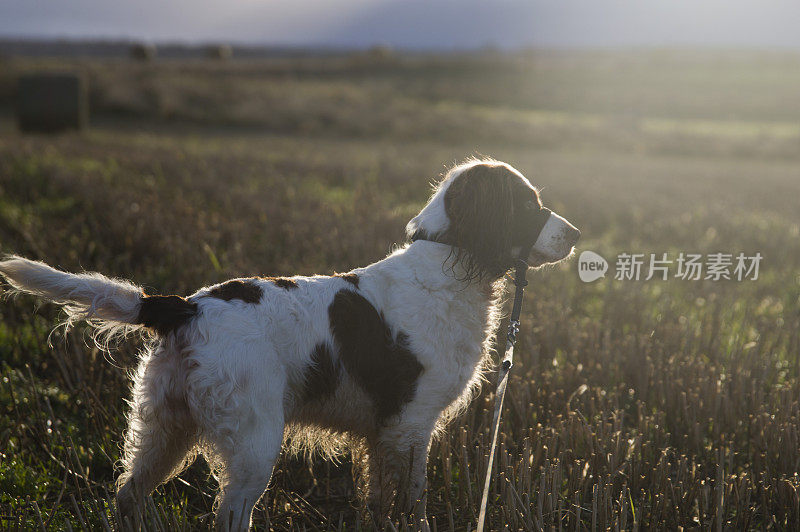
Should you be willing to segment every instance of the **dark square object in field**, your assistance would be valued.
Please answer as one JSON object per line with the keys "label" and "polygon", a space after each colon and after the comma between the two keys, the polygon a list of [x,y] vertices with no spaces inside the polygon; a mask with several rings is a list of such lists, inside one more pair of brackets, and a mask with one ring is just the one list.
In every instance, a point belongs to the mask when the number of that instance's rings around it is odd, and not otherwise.
{"label": "dark square object in field", "polygon": [[88,121],[88,102],[85,84],[80,76],[73,74],[28,74],[20,77],[18,85],[17,106],[17,114],[19,129],[24,132],[57,132],[69,129],[82,129]]}

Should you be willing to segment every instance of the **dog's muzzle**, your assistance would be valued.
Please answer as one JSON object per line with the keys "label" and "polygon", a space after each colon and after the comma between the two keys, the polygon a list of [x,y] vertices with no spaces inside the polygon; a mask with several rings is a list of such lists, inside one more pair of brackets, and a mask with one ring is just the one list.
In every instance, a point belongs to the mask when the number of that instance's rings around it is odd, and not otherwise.
{"label": "dog's muzzle", "polygon": [[570,255],[581,234],[579,230],[564,218],[546,208],[541,208],[534,222],[534,227],[532,233],[536,239],[531,250],[548,261],[558,261]]}

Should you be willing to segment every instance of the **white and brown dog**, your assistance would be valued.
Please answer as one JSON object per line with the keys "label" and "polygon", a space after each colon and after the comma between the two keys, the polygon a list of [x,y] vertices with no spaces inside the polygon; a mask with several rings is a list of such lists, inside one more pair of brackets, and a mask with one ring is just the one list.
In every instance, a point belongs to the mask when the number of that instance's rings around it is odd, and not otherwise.
{"label": "white and brown dog", "polygon": [[13,255],[0,262],[0,271],[14,289],[64,304],[70,321],[85,319],[103,333],[142,331],[149,338],[135,375],[117,500],[121,515],[134,517],[140,500],[183,469],[199,452],[206,456],[222,488],[216,500],[217,526],[222,529],[247,529],[254,506],[266,488],[285,438],[289,445],[307,444],[325,451],[344,435],[361,446],[368,458],[369,500],[378,513],[424,511],[418,504],[425,488],[427,457],[432,434],[470,401],[497,327],[499,282],[523,249],[533,248],[527,262],[533,266],[560,261],[571,254],[580,232],[562,217],[543,209],[537,190],[514,167],[492,160],[471,160],[447,172],[428,203],[406,228],[412,242],[374,264],[341,275],[281,278],[241,278],[202,289],[189,297],[145,295],[139,286],[93,273],[71,274]]}

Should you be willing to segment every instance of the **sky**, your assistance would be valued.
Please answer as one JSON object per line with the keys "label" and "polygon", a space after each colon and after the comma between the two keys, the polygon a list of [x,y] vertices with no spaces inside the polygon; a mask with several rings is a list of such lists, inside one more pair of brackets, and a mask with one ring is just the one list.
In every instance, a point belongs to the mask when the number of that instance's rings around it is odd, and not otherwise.
{"label": "sky", "polygon": [[98,38],[180,42],[227,42],[304,47],[317,46],[360,48],[380,44],[409,49],[466,49],[490,46],[503,48],[532,47],[560,47],[683,46],[787,48],[800,49],[800,0],[221,0],[0,0],[0,37]]}

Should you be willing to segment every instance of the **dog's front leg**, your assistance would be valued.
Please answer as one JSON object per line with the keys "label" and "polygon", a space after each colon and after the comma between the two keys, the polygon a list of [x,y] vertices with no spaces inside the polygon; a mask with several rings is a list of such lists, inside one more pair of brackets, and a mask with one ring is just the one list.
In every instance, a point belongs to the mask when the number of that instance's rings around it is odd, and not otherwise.
{"label": "dog's front leg", "polygon": [[370,449],[369,484],[369,499],[370,509],[377,524],[381,524],[390,513],[395,518],[403,515],[407,516],[407,521],[414,529],[427,530],[426,507],[424,493],[426,485],[427,461],[432,429],[416,427],[396,426],[384,429],[377,444]]}
{"label": "dog's front leg", "polygon": [[427,465],[430,441],[430,432],[425,441],[418,440],[407,450],[408,462],[408,469],[404,478],[400,478],[397,490],[397,501],[396,506],[399,511],[408,516],[408,523],[412,530],[419,530],[423,532],[430,532],[426,514],[427,496],[426,492],[427,482]]}

